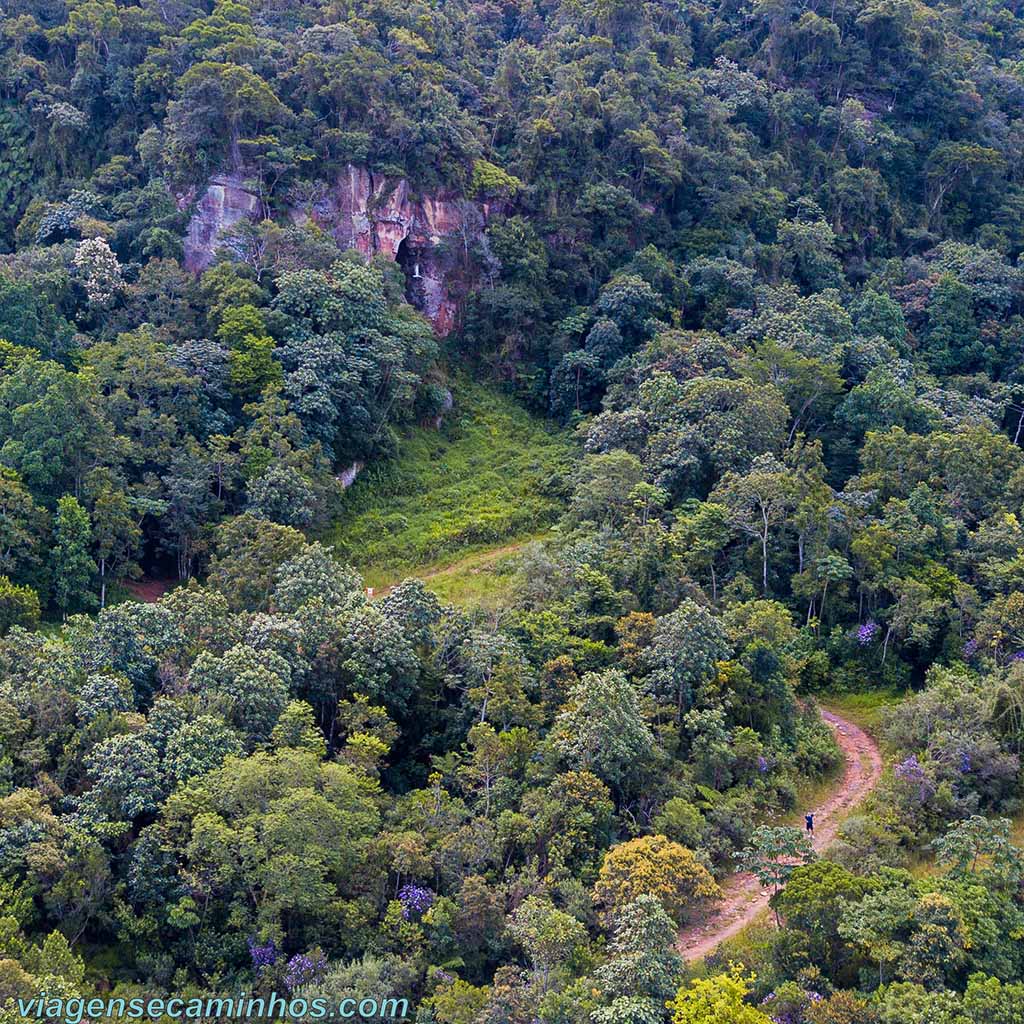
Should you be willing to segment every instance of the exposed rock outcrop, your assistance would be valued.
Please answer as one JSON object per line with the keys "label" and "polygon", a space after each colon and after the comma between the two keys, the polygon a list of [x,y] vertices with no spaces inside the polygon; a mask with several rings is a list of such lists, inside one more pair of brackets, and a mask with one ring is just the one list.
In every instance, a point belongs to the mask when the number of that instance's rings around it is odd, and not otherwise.
{"label": "exposed rock outcrop", "polygon": [[356,460],[338,474],[336,478],[341,485],[343,489],[349,488],[355,481],[359,474],[365,468],[365,463],[360,460]]}
{"label": "exposed rock outcrop", "polygon": [[454,408],[454,397],[452,393],[449,389],[445,389],[444,395],[440,412],[428,421],[436,430],[440,430],[444,422],[445,416]]}
{"label": "exposed rock outcrop", "polygon": [[298,222],[307,216],[332,235],[340,246],[355,248],[368,257],[380,253],[398,261],[407,275],[407,299],[431,320],[439,334],[448,334],[456,323],[460,303],[473,279],[472,254],[489,219],[497,210],[493,204],[471,202],[449,190],[416,194],[406,179],[391,179],[350,164],[323,195],[304,210],[292,210],[292,219]]}
{"label": "exposed rock outcrop", "polygon": [[[449,190],[416,194],[406,180],[389,178],[349,164],[336,180],[321,189],[317,198],[300,207],[290,207],[286,214],[296,224],[310,219],[345,248],[354,248],[368,257],[381,253],[400,263],[407,278],[407,299],[430,319],[439,335],[449,334],[457,321],[460,305],[474,279],[473,254],[489,218],[499,211],[497,204],[472,202]],[[246,190],[240,175],[223,175],[212,179],[191,220],[185,246],[186,267],[199,271],[212,262],[219,234],[245,217],[255,218],[263,214],[258,198]]]}
{"label": "exposed rock outcrop", "polygon": [[[255,220],[264,215],[263,205],[257,194],[246,186],[244,177],[237,173],[212,176],[190,220],[184,243],[184,266],[192,272],[200,272],[212,263],[221,235],[244,219]],[[187,209],[194,201],[194,192],[177,198],[180,209]]]}

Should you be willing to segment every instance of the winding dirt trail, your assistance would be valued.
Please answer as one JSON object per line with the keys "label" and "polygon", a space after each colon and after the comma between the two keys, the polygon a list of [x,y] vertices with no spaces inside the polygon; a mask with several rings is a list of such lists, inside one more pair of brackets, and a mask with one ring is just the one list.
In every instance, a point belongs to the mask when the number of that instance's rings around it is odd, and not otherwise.
{"label": "winding dirt trail", "polygon": [[[835,734],[845,758],[844,775],[838,787],[824,803],[814,809],[815,821],[814,849],[820,853],[832,843],[847,813],[875,787],[882,773],[882,757],[874,740],[859,727],[829,711],[821,710],[822,717]],[[771,891],[761,887],[756,877],[748,873],[737,873],[721,883],[725,898],[715,906],[708,917],[681,930],[676,947],[687,961],[699,960],[711,953],[721,942],[735,935],[767,909]]]}

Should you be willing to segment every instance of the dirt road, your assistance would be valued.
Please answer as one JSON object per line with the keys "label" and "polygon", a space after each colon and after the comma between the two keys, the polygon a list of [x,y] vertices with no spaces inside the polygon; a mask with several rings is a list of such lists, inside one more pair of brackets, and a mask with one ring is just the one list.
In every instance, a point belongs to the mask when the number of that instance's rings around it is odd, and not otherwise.
{"label": "dirt road", "polygon": [[[814,847],[820,853],[832,843],[847,813],[874,788],[882,772],[882,759],[876,743],[860,728],[830,712],[821,710],[822,717],[835,734],[845,758],[845,770],[840,784],[826,802],[814,809],[815,838]],[[721,943],[736,934],[766,910],[771,892],[760,885],[756,877],[748,873],[737,873],[721,883],[725,898],[715,906],[708,917],[685,928],[679,934],[678,949],[687,961],[702,959]]]}

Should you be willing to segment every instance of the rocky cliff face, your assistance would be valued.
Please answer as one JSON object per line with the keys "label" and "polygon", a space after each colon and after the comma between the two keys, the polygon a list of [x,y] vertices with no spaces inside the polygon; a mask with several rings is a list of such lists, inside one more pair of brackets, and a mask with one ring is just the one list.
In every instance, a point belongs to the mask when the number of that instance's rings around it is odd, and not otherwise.
{"label": "rocky cliff face", "polygon": [[[244,219],[256,220],[264,214],[259,196],[246,187],[242,174],[232,173],[212,177],[191,218],[184,242],[184,265],[191,272],[200,272],[212,263],[220,235]],[[196,200],[193,192],[176,198],[180,209],[187,209]]]}
{"label": "rocky cliff face", "polygon": [[[295,224],[311,219],[343,248],[354,248],[368,257],[381,253],[400,263],[406,275],[408,300],[429,318],[440,336],[449,333],[456,323],[461,302],[473,280],[472,251],[483,234],[488,218],[498,211],[493,204],[474,203],[448,191],[415,194],[408,182],[374,174],[365,168],[349,165],[340,176],[322,190],[320,197],[301,208],[291,208],[287,214]],[[201,270],[212,261],[218,235],[245,217],[255,218],[261,214],[257,197],[246,191],[239,175],[225,175],[212,179],[192,218],[185,244],[185,262],[191,270]]]}

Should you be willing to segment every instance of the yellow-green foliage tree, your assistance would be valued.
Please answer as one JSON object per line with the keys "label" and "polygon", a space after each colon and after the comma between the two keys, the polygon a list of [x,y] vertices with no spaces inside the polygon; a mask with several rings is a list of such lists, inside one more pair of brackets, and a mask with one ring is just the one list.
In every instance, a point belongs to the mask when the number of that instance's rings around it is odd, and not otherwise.
{"label": "yellow-green foliage tree", "polygon": [[605,855],[593,893],[594,902],[603,908],[608,918],[614,918],[617,912],[641,895],[653,895],[659,900],[667,913],[678,924],[698,902],[721,897],[721,891],[708,871],[697,859],[692,851],[662,835],[640,837],[613,847]]}
{"label": "yellow-green foliage tree", "polygon": [[770,1024],[771,1018],[756,1008],[744,1002],[755,977],[743,975],[741,966],[732,964],[728,973],[697,980],[680,989],[675,998],[668,1006],[673,1013],[672,1024]]}

